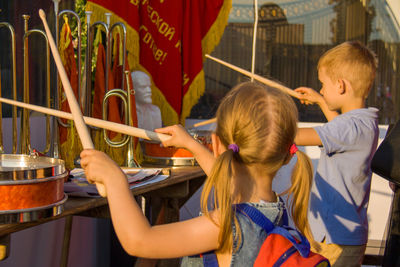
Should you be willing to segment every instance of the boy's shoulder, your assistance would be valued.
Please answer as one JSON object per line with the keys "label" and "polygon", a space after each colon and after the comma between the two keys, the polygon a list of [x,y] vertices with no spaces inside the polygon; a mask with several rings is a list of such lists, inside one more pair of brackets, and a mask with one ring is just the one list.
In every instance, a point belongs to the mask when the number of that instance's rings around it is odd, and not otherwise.
{"label": "boy's shoulder", "polygon": [[368,146],[367,144],[375,142],[379,135],[378,116],[377,109],[373,108],[363,109],[359,109],[350,111],[342,114],[336,117],[332,120],[320,126],[314,128],[321,140],[323,146],[328,153],[331,153],[337,151],[346,151],[350,147],[359,146],[363,145]]}
{"label": "boy's shoulder", "polygon": [[332,123],[332,124],[343,121],[347,121],[356,123],[363,122],[370,122],[378,127],[378,109],[373,107],[368,107],[370,108],[363,108],[355,109],[339,115],[332,120],[326,123]]}

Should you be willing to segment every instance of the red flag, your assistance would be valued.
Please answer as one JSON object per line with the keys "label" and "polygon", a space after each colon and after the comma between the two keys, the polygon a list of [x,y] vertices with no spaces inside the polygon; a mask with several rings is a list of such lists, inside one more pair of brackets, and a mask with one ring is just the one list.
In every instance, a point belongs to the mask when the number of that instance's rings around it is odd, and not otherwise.
{"label": "red flag", "polygon": [[193,105],[197,103],[199,97],[203,94],[205,85],[203,69],[204,54],[211,52],[218,43],[226,26],[232,0],[177,0],[173,1],[121,0],[117,6],[113,0],[87,0],[87,10],[93,11],[92,21],[104,20],[104,12],[112,12],[111,23],[124,22],[127,27],[127,46],[131,56],[131,67],[135,70],[141,70],[147,72],[153,81],[152,91],[153,95],[153,103],[160,107],[164,124],[168,125],[182,122],[188,116]]}

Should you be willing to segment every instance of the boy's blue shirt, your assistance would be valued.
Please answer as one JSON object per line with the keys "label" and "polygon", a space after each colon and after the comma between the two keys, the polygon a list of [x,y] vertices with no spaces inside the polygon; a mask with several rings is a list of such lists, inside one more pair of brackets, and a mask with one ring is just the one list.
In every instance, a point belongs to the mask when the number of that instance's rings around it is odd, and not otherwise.
{"label": "boy's blue shirt", "polygon": [[327,243],[333,243],[343,245],[359,245],[366,244],[368,239],[368,225],[367,210],[369,199],[372,173],[370,167],[372,157],[376,149],[379,135],[378,120],[378,110],[374,108],[362,108],[342,114],[322,126],[318,126],[314,128],[320,137],[322,144],[320,157],[310,196],[309,221],[315,240],[321,242],[325,237]]}

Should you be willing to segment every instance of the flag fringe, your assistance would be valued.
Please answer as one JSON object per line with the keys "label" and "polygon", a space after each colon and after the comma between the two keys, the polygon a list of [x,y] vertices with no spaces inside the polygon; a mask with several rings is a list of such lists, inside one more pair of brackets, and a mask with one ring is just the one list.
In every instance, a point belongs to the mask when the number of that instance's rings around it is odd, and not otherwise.
{"label": "flag fringe", "polygon": [[221,39],[224,32],[225,28],[228,23],[229,14],[232,6],[232,0],[224,0],[221,8],[216,20],[214,22],[205,36],[202,40],[203,60],[204,62],[205,58],[204,55],[207,54],[211,53],[214,49],[219,43]]}

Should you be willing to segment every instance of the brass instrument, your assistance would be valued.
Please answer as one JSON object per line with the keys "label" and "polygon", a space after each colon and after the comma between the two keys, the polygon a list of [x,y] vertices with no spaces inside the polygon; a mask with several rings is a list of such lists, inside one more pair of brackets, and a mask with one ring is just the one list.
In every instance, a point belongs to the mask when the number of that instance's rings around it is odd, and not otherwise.
{"label": "brass instrument", "polygon": [[[86,54],[86,75],[87,79],[86,88],[86,101],[82,101],[85,103],[86,107],[84,110],[86,116],[92,116],[91,103],[91,79],[90,79],[92,72],[92,61],[91,63],[92,55],[92,46],[94,37],[94,31],[98,26],[102,27],[106,33],[107,38],[109,33],[109,28],[104,22],[98,21],[91,25],[88,23],[87,41]],[[107,67],[105,70],[105,90],[108,91],[108,80],[109,70]],[[107,55],[109,49],[108,40],[106,40],[106,55]],[[106,60],[105,65],[108,66],[109,60],[106,56]],[[99,128],[94,128],[90,127],[93,129],[97,129]]]}
{"label": "brass instrument", "polygon": [[[107,120],[108,108],[108,99],[113,96],[118,97],[122,100],[122,109],[125,115],[124,122],[127,125],[133,126],[131,111],[131,102],[130,95],[134,92],[128,87],[130,86],[128,81],[130,73],[129,71],[125,71],[126,61],[126,28],[123,23],[117,22],[110,27],[110,14],[106,13],[107,23],[99,21],[95,22],[91,26],[88,22],[88,42],[86,50],[86,77],[88,77],[86,85],[86,98],[84,102],[86,106],[85,111],[85,115],[90,116],[92,111],[89,107],[91,106],[91,83],[89,77],[91,77],[91,69],[92,47],[94,36],[94,30],[98,27],[102,27],[106,34],[106,52],[105,67],[106,65],[105,74],[105,94],[103,99],[102,112],[103,120]],[[121,88],[117,88],[109,90],[109,67],[111,64],[112,48],[111,50],[112,34],[117,27],[121,29],[123,34],[122,41],[123,46],[122,77],[122,83]],[[110,140],[105,129],[103,129],[104,139],[109,146],[119,148],[128,145],[125,165],[129,167],[140,167],[134,160],[134,138],[126,135],[123,136],[121,140],[115,141]],[[128,90],[125,90],[124,82],[126,78]],[[99,130],[98,128],[92,127],[92,129]],[[86,15],[90,19],[90,13]]]}
{"label": "brass instrument", "polygon": [[[78,94],[77,99],[80,99],[81,91],[81,38],[81,22],[79,17],[78,14],[71,10],[63,10],[57,15],[57,19],[56,23],[57,33],[56,37],[57,43],[57,47],[58,45],[59,39],[58,34],[59,36],[59,21],[62,16],[65,15],[69,14],[75,17],[77,21],[78,39],[78,56],[77,68],[78,70]],[[55,103],[55,107],[56,109],[60,109],[59,102],[59,92],[57,88],[57,92]],[[61,126],[68,128],[70,127],[70,125],[62,122],[59,118],[57,121]],[[57,87],[58,87],[59,76],[57,74]]]}
{"label": "brass instrument", "polygon": [[[24,23],[23,48],[23,62],[24,74],[23,85],[24,83],[23,100],[24,102],[29,103],[29,46],[28,39],[30,35],[36,33],[44,37],[46,44],[46,75],[46,94],[47,98],[46,101],[47,107],[50,107],[50,50],[47,36],[42,30],[34,29],[28,30],[28,21],[30,17],[29,15],[23,15]],[[32,151],[30,141],[30,116],[28,110],[24,109],[22,114],[21,125],[20,140],[20,144],[19,151],[23,154],[30,154]],[[46,114],[46,145],[45,150],[40,153],[46,154],[50,149],[51,144],[50,123],[50,116]]]}
{"label": "brass instrument", "polygon": [[[110,60],[107,62],[111,62],[111,56],[112,48],[108,49],[112,42],[112,34],[113,30],[119,27],[123,30],[123,58],[122,69],[123,67],[122,76],[122,81],[121,88],[116,88],[111,90],[107,90],[103,100],[103,120],[107,120],[108,108],[107,110],[108,105],[108,101],[107,101],[109,97],[114,96],[121,98],[122,102],[124,103],[123,108],[125,116],[125,124],[129,124],[130,109],[128,108],[130,100],[128,93],[124,89],[125,72],[126,52],[126,26],[122,23],[118,22],[118,23],[113,24],[109,30],[107,38],[107,52],[106,57]],[[106,130],[104,128],[104,138],[107,144],[113,147],[121,147],[125,145],[129,142],[129,138],[126,134],[121,140],[117,141],[113,141],[108,138]]]}
{"label": "brass instrument", "polygon": [[[11,55],[12,61],[12,84],[13,100],[17,100],[16,77],[16,48],[15,31],[12,25],[6,22],[0,22],[0,28],[1,28],[5,27],[9,29],[10,33],[12,53]],[[13,105],[12,112],[12,152],[13,154],[17,153],[17,107]],[[3,140],[2,134],[1,133],[0,135],[0,153],[4,153]],[[2,133],[2,115],[1,111],[2,109],[0,104],[0,132]],[[1,87],[1,78],[0,80],[0,89]],[[1,94],[1,89],[0,91],[0,96]]]}

